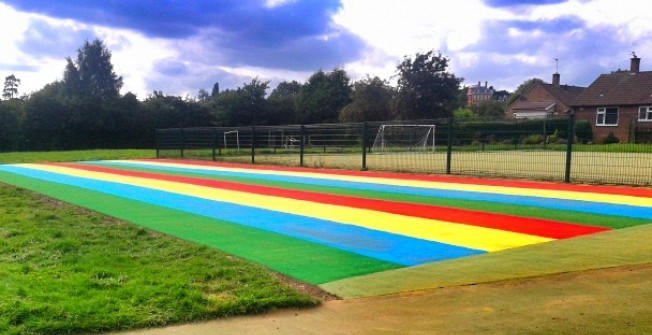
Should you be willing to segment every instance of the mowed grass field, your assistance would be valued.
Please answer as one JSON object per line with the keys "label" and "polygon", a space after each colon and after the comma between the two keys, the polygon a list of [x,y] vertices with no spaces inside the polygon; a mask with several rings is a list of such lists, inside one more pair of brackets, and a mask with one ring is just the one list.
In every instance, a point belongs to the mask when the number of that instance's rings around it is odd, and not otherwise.
{"label": "mowed grass field", "polygon": [[[405,322],[422,325],[421,332],[434,328],[467,333],[583,333],[644,333],[652,328],[649,320],[651,292],[650,278],[645,276],[650,263],[649,224],[603,234],[515,249],[505,252],[430,264],[329,283],[325,288],[346,297],[368,297],[343,306],[359,306],[358,310],[344,308],[347,317],[326,320],[323,325],[312,323],[311,328],[338,324],[348,327],[369,327],[369,334],[375,326],[395,323],[396,315],[401,315]],[[62,204],[19,189],[1,186],[10,193],[2,199],[29,199],[26,205],[11,204],[11,208],[27,207],[23,212],[4,209],[9,219],[16,215],[26,219],[15,221],[35,223],[25,231],[49,227],[66,227],[72,224],[66,215],[59,215],[58,208],[69,207],[77,214],[71,216],[82,224],[68,231],[52,231],[40,236],[28,236],[20,247],[9,247],[11,252],[42,241],[68,238],[77,243],[69,248],[64,243],[63,250],[72,250],[67,260],[79,258],[79,254],[106,254],[118,259],[121,268],[124,260],[117,251],[108,252],[104,244],[117,244],[119,252],[137,248],[132,240],[144,235],[145,244],[164,257],[148,259],[154,265],[143,272],[154,271],[155,276],[147,276],[150,286],[157,286],[159,277],[168,275],[159,268],[171,268],[173,272],[194,272],[181,266],[197,254],[205,258],[235,260],[233,257],[191,244],[185,254],[181,251],[161,252],[159,244],[184,242]],[[222,285],[221,272],[214,276],[201,272],[196,276],[182,276],[181,282],[189,280],[194,284],[185,286],[200,287],[193,296],[201,301],[242,299],[254,307],[225,315],[256,312],[278,307],[315,305],[318,300],[289,289],[268,271],[255,266],[237,270],[233,276],[235,282],[248,288],[255,277],[268,278],[280,288],[261,291],[261,296],[237,290],[238,284]],[[120,295],[110,289],[124,288],[127,283],[141,283],[123,271],[105,271],[102,267],[111,263],[103,256],[90,262],[100,267],[89,267],[90,288],[84,297],[99,296],[101,303],[127,297],[120,310],[160,295],[167,296],[169,300],[161,299],[160,306],[167,307],[166,313],[171,313],[169,306],[185,294],[175,295],[169,286],[148,298],[128,299],[138,288]],[[6,322],[16,324],[41,312],[61,318],[66,315],[61,301],[55,299],[78,293],[76,288],[54,298],[44,293],[28,296],[29,289],[23,288],[9,306],[22,312]],[[114,224],[131,231],[125,235],[104,232],[105,239],[97,239],[98,250],[85,249],[90,233],[84,227],[96,232],[98,223],[102,228]],[[219,312],[200,314],[197,305],[189,305],[192,317],[185,319],[155,320],[155,308],[149,307],[149,322],[153,325],[199,320],[219,316]],[[137,153],[83,152],[77,160],[139,158]],[[142,327],[126,318],[115,320],[106,328],[87,326],[81,332]],[[27,265],[25,272],[36,277],[28,279],[30,290],[38,280],[49,279],[52,272],[38,272],[33,269],[48,267]],[[619,274],[606,285],[593,285],[591,278],[600,284],[604,268]],[[50,308],[19,305],[30,298],[48,300]],[[263,308],[252,302],[272,296],[279,299]],[[43,159],[34,155],[19,162],[62,161],[56,158]],[[100,309],[96,315],[123,315],[111,309]],[[73,268],[66,268],[64,272],[77,273],[82,266],[75,261]],[[14,333],[44,333],[26,327]],[[78,317],[67,320],[67,326],[80,323]],[[558,273],[586,273],[587,275],[559,276]],[[46,282],[43,286],[54,285],[62,279],[53,276],[54,284]],[[469,293],[468,285],[483,285]],[[40,216],[29,216],[38,209],[44,210]],[[150,158],[153,153],[144,151],[141,158]],[[199,263],[202,268],[222,265]],[[68,332],[66,325],[53,333]],[[13,288],[13,282],[8,282],[3,288]],[[435,319],[428,311],[439,311]],[[128,245],[112,242],[123,239]],[[74,282],[71,287],[82,286],[81,282]],[[23,272],[12,267],[9,272]],[[559,292],[550,292],[551,288],[559,288]],[[229,333],[240,333],[236,327]],[[417,300],[425,301],[427,305],[418,304]],[[23,262],[34,258],[21,257]],[[87,311],[92,309],[86,306],[81,309]],[[437,325],[428,320],[439,320]],[[379,295],[383,298],[368,298]]]}
{"label": "mowed grass field", "polygon": [[[317,305],[320,300],[310,295],[297,291],[283,279],[262,266],[234,257],[219,251],[151,231],[38,195],[28,191],[0,183],[0,334],[52,334],[87,333],[158,326],[238,315],[260,313],[283,307],[307,307]],[[25,162],[63,160],[152,157],[153,151],[93,151],[54,153],[0,154],[1,162]]]}

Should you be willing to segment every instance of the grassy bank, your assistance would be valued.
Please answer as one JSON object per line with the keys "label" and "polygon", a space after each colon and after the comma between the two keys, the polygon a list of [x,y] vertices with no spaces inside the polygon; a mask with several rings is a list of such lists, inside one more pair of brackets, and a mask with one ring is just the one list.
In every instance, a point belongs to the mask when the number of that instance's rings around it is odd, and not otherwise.
{"label": "grassy bank", "polygon": [[[173,238],[45,198],[22,189],[0,184],[0,334],[42,334],[83,333],[138,328],[194,321],[234,315],[258,313],[281,307],[312,307],[320,302],[314,298],[298,292],[283,282],[265,268],[206,247]],[[52,153],[0,154],[0,161],[13,163],[43,161],[108,159],[152,157],[153,151],[121,150],[117,151],[87,151]]]}
{"label": "grassy bank", "polygon": [[12,152],[4,153],[0,152],[0,164],[15,163],[50,162],[83,161],[90,160],[123,159],[150,158],[156,158],[156,151],[153,149],[112,149],[110,150],[86,150],[64,151],[34,152]]}

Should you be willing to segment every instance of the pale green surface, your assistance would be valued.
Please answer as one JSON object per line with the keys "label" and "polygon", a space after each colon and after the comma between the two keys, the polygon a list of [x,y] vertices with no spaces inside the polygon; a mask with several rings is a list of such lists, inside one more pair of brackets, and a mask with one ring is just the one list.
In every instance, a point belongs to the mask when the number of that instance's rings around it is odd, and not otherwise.
{"label": "pale green surface", "polygon": [[652,263],[652,224],[605,232],[583,237],[556,241],[464,258],[427,264],[403,269],[388,271],[327,283],[319,286],[325,290],[344,298],[368,297],[442,287],[477,284],[517,278],[525,278],[552,274],[648,263]]}

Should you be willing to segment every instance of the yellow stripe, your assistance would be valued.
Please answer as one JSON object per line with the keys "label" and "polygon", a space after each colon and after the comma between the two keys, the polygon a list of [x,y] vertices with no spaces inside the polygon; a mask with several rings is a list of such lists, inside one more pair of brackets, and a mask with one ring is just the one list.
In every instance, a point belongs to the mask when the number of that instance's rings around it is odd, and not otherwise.
{"label": "yellow stripe", "polygon": [[[278,171],[222,167],[214,167],[185,164],[151,162],[147,161],[143,165],[165,166],[206,170],[240,172],[252,174],[292,176],[364,183],[381,184],[395,186],[403,186],[456,191],[463,191],[503,195],[526,196],[565,200],[573,200],[645,207],[652,207],[652,198],[600,193],[525,188],[498,186],[464,184],[394,179],[388,178],[350,176],[342,175],[333,175],[311,172],[287,171]],[[123,161],[131,164],[135,161]]]}
{"label": "yellow stripe", "polygon": [[181,183],[87,171],[55,166],[34,165],[30,164],[29,167],[46,171],[92,179],[133,185],[211,200],[231,203],[258,208],[310,217],[418,238],[487,251],[495,251],[532,244],[550,241],[553,239],[500,230],[394,214],[363,209],[353,208],[285,198],[212,188]]}

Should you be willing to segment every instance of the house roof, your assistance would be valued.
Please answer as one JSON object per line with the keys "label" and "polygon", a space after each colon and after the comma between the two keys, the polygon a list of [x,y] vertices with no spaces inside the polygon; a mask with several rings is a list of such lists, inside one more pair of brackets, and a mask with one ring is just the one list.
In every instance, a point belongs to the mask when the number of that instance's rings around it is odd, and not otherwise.
{"label": "house roof", "polygon": [[[537,83],[521,95],[525,96],[536,87],[540,87],[544,89],[551,97],[555,99],[552,103],[557,102],[561,104],[566,106],[570,106],[574,99],[588,88],[583,87],[566,85],[560,85],[541,83]],[[521,104],[530,100],[525,100],[525,101],[517,99],[509,105],[509,109],[520,108]],[[533,103],[540,102],[544,103],[546,102],[550,102],[550,100],[546,100],[542,101],[529,101]]]}
{"label": "house roof", "polygon": [[652,71],[644,72],[618,72],[600,75],[587,89],[571,102],[571,106],[614,106],[631,105],[652,104]]}
{"label": "house roof", "polygon": [[587,89],[586,87],[573,86],[567,85],[542,84],[547,91],[559,102],[567,106],[570,106],[574,99],[575,99]]}
{"label": "house roof", "polygon": [[547,111],[554,106],[557,102],[548,100],[549,101],[518,101],[512,104],[511,111]]}

